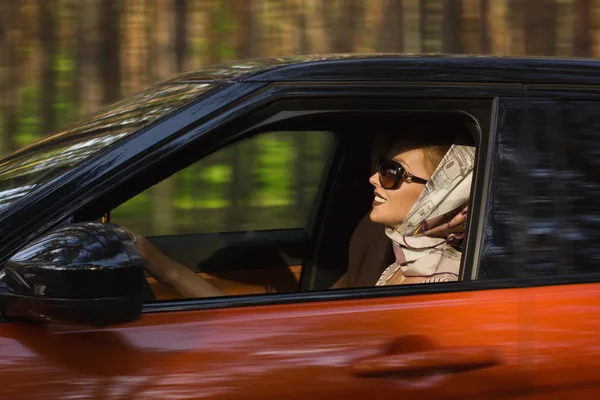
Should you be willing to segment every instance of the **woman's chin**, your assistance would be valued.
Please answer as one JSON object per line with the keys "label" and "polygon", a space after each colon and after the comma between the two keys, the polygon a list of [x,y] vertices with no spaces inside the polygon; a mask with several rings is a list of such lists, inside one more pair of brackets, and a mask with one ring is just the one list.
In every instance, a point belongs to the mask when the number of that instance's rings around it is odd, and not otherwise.
{"label": "woman's chin", "polygon": [[390,218],[386,218],[380,211],[375,208],[374,207],[371,211],[369,216],[372,222],[388,226],[391,226],[395,228],[399,226],[402,223],[397,221]]}
{"label": "woman's chin", "polygon": [[386,219],[381,216],[377,209],[373,208],[371,211],[370,216],[371,221],[375,223],[384,224],[384,225],[387,224]]}

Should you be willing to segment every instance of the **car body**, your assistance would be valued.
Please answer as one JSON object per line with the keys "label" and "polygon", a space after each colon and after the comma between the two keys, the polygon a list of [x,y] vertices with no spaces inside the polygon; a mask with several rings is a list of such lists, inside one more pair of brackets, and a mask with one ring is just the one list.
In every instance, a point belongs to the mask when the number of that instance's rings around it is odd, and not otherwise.
{"label": "car body", "polygon": [[[165,178],[244,138],[266,131],[335,131],[304,226],[150,237],[158,247],[181,257],[208,259],[219,252],[219,262],[202,272],[216,277],[231,296],[208,299],[178,299],[150,279],[158,300],[144,304],[139,320],[105,327],[17,321],[7,318],[0,323],[0,398],[187,398],[245,399],[264,398],[458,398],[558,398],[600,395],[597,308],[600,300],[599,271],[600,186],[597,168],[600,78],[598,61],[499,57],[372,55],[319,55],[231,63],[190,73],[159,84],[92,117],[0,161],[0,257],[4,263],[28,243],[50,231],[81,221],[94,221]],[[437,113],[462,114],[477,126],[477,156],[467,240],[463,252],[460,282],[453,283],[325,290],[344,272],[352,230],[368,210],[372,197],[368,180],[373,136],[368,126],[403,114],[426,118]],[[271,279],[283,289],[261,290],[243,274],[249,271],[254,279]],[[277,276],[283,270],[297,275],[287,287]]]}

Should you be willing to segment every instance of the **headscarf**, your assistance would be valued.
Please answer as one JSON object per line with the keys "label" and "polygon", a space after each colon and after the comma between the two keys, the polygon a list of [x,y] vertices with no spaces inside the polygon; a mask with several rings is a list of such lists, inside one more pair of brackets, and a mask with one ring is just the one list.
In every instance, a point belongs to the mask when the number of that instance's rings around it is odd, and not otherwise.
{"label": "headscarf", "polygon": [[[475,147],[455,144],[450,147],[401,225],[396,229],[389,226],[385,228],[386,235],[392,240],[396,261],[384,271],[376,285],[395,284],[399,277],[424,277],[426,282],[454,281],[458,280],[461,252],[456,248],[462,241],[466,228],[468,204],[472,180],[475,156]],[[403,275],[397,275],[400,270]]]}

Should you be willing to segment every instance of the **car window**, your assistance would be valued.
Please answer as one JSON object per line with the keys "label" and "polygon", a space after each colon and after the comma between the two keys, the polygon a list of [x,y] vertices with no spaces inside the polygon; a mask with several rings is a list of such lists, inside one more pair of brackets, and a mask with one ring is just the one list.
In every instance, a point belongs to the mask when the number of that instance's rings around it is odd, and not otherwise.
{"label": "car window", "polygon": [[[112,210],[110,214],[111,221],[149,239],[158,252],[142,250],[150,283],[153,292],[161,299],[192,297],[291,292],[329,288],[346,273],[346,283],[333,288],[365,287],[418,283],[454,282],[460,280],[463,238],[466,233],[467,211],[475,167],[476,143],[472,122],[467,123],[462,115],[425,119],[418,116],[387,116],[371,119],[346,117],[342,120],[327,115],[321,120],[310,119],[315,126],[336,126],[335,133],[321,130],[264,132],[226,146],[188,166]],[[374,130],[386,140],[385,156],[375,175],[371,169]],[[351,234],[368,212],[377,237]],[[398,274],[400,263],[395,263],[393,242],[402,248],[411,268]],[[406,142],[404,131],[422,138],[423,147],[415,147],[415,142]],[[161,276],[171,270],[177,270],[176,278],[164,280]],[[395,221],[402,221],[391,234],[385,228],[395,225]],[[402,132],[385,130],[390,126],[402,126]],[[182,287],[195,281],[191,292]]]}
{"label": "car window", "polygon": [[524,177],[527,183],[523,199],[525,208],[523,226],[525,232],[522,245],[528,249],[526,255],[527,271],[534,276],[574,275],[600,272],[600,175],[600,148],[598,141],[600,122],[598,115],[598,101],[536,99],[534,95],[529,101],[527,126],[529,131],[523,147],[528,155],[525,161],[528,173]]}
{"label": "car window", "polygon": [[134,197],[111,212],[111,221],[147,236],[157,236],[230,232],[293,229],[304,229],[313,205],[333,143],[333,133],[324,131],[280,131],[260,134],[226,147],[184,169],[157,185]]}

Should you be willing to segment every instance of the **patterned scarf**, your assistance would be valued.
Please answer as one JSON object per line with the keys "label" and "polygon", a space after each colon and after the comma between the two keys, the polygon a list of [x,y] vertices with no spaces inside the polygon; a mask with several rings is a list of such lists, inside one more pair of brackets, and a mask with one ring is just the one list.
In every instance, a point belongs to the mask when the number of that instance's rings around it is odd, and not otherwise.
{"label": "patterned scarf", "polygon": [[455,248],[461,244],[465,233],[468,205],[475,158],[475,147],[454,144],[448,151],[434,172],[402,224],[396,229],[388,226],[385,230],[386,234],[393,242],[396,261],[384,271],[376,285],[398,284],[403,277],[425,278],[424,282],[457,281],[458,277],[461,253]]}

